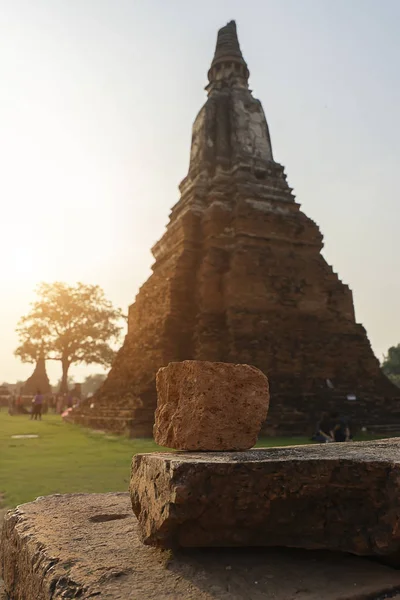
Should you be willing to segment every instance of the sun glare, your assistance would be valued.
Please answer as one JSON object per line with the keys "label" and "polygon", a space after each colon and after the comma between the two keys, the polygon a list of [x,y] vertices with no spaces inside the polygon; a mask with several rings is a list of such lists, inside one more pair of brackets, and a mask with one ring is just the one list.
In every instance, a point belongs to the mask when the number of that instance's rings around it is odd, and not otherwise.
{"label": "sun glare", "polygon": [[[9,269],[8,278],[19,281],[23,279],[25,284],[29,281],[36,282],[37,274],[35,271],[35,266],[37,272],[37,265],[35,265],[35,253],[29,247],[18,247],[13,249],[8,269]],[[6,277],[7,275],[7,269],[6,271]]]}

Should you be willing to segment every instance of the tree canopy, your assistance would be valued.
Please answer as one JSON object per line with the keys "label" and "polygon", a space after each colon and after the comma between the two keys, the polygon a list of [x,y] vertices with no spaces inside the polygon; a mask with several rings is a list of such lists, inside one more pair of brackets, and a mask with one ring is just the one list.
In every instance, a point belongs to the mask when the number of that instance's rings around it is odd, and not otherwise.
{"label": "tree canopy", "polygon": [[396,346],[390,347],[386,356],[385,355],[382,364],[382,368],[384,372],[389,378],[394,383],[400,387],[400,343]]}
{"label": "tree canopy", "polygon": [[43,351],[45,359],[62,361],[62,375],[60,392],[67,392],[68,371],[71,364],[83,363],[88,364],[96,363],[105,366],[110,366],[115,354],[111,344],[118,341],[120,335],[122,314],[120,310],[115,308],[105,297],[103,290],[99,286],[77,283],[74,287],[61,282],[39,284],[37,290],[38,300],[32,303],[30,312],[20,320],[17,329],[20,344],[14,353],[24,362],[35,362]]}
{"label": "tree canopy", "polygon": [[388,375],[400,375],[400,344],[389,348],[388,353],[384,358],[382,365],[383,372]]}

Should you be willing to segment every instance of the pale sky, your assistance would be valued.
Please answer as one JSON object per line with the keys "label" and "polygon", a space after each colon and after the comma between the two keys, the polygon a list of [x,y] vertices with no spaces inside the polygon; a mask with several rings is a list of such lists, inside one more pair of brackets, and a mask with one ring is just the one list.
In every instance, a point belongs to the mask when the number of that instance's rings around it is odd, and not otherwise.
{"label": "pale sky", "polygon": [[[2,0],[0,7],[0,210],[0,382],[27,378],[33,366],[21,364],[12,354],[17,342],[14,330],[19,317],[28,310],[36,283],[56,280],[100,284],[111,301],[126,310],[150,272],[152,245],[162,236],[170,209],[179,198],[177,185],[187,173],[192,123],[205,98],[206,75],[213,55],[218,28],[235,18],[242,50],[251,72],[250,87],[263,104],[270,128],[275,159],[285,165],[288,178],[305,213],[318,223],[325,238],[324,256],[353,291],[357,320],[365,326],[376,355],[380,358],[389,346],[400,342],[398,311],[400,296],[400,255],[396,238],[399,230],[397,175],[400,157],[400,1],[392,0],[193,0]],[[72,370],[77,379],[101,369],[94,366]],[[53,363],[47,368],[53,382],[61,375],[59,365]]]}

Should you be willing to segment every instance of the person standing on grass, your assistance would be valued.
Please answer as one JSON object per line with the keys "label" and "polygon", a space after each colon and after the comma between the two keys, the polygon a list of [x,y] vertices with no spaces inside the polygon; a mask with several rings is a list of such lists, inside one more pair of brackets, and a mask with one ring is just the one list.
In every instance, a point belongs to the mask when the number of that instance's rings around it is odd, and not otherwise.
{"label": "person standing on grass", "polygon": [[34,398],[33,403],[31,417],[31,419],[37,420],[37,419],[41,420],[43,403],[43,397],[40,391],[38,389],[37,393]]}

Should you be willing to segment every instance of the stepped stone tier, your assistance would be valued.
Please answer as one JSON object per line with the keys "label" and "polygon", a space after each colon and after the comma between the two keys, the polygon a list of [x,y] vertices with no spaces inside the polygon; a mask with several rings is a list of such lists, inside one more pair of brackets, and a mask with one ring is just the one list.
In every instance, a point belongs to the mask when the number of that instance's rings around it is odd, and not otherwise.
{"label": "stepped stone tier", "polygon": [[38,359],[36,366],[31,376],[27,380],[23,386],[21,390],[21,395],[35,395],[39,391],[43,394],[51,393],[51,387],[48,376],[46,370],[44,354],[41,354]]}
{"label": "stepped stone tier", "polygon": [[246,452],[140,454],[133,457],[130,490],[133,510],[139,521],[139,529],[143,543],[164,548],[193,547],[280,546],[341,551],[362,555],[376,555],[396,566],[400,567],[400,480],[398,474],[400,455],[400,438],[373,442],[315,445],[250,450]]}
{"label": "stepped stone tier", "polygon": [[[0,547],[0,574],[3,578],[7,600],[51,600],[78,598],[82,600],[168,600],[181,598],[185,600],[246,600],[250,599],[281,600],[297,599],[302,600],[369,600],[381,598],[398,598],[396,592],[400,590],[400,571],[364,558],[323,552],[283,549],[254,549],[250,548],[193,550],[174,553],[164,552],[142,544],[139,537],[137,519],[131,511],[128,493],[106,494],[74,494],[49,496],[21,506],[6,515]],[[0,598],[3,600],[2,584],[0,579]]]}
{"label": "stepped stone tier", "polygon": [[166,232],[152,250],[155,258],[152,275],[142,287],[129,311],[128,334],[107,379],[95,397],[92,410],[88,403],[74,413],[73,419],[83,424],[138,436],[151,436],[156,405],[155,377],[159,368],[171,362],[189,359],[251,364],[262,370],[270,381],[271,405],[264,432],[271,434],[310,434],[323,409],[335,408],[353,417],[359,425],[379,427],[400,420],[400,410],[392,400],[399,392],[381,372],[363,327],[355,321],[352,293],[322,257],[323,238],[317,225],[301,211],[281,165],[274,159],[268,125],[260,101],[254,98],[248,86],[249,71],[240,49],[234,21],[219,30],[214,60],[208,73],[207,100],[196,117],[193,127],[189,172],[180,185],[181,199],[172,209]]}

